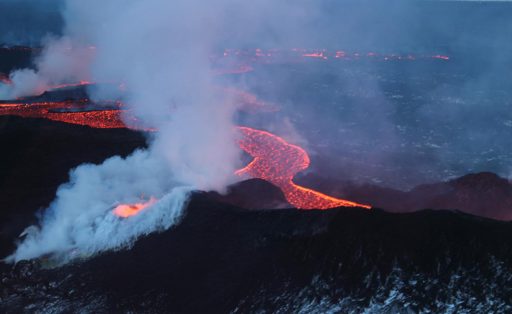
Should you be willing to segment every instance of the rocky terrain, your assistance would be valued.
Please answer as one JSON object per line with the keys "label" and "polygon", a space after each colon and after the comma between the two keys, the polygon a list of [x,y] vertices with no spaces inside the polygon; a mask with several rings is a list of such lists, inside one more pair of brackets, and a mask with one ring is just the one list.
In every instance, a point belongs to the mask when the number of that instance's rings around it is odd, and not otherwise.
{"label": "rocky terrain", "polygon": [[[511,311],[512,229],[510,223],[477,217],[457,211],[423,210],[412,213],[391,213],[375,208],[371,210],[342,208],[324,211],[303,211],[288,209],[280,190],[262,180],[249,180],[232,187],[227,195],[199,192],[194,194],[180,224],[169,230],[140,239],[132,248],[89,257],[56,269],[49,259],[21,262],[16,265],[0,264],[0,311],[8,313],[33,312],[72,312],[95,313],[122,312],[289,312],[404,313],[427,312],[465,313],[480,312],[506,313]],[[13,251],[15,239],[24,228],[35,221],[35,212],[53,200],[57,186],[66,180],[69,169],[83,162],[99,162],[114,154],[125,155],[146,144],[142,134],[125,129],[101,130],[37,119],[2,117],[0,121],[1,173],[1,252],[3,257]],[[508,197],[508,183],[490,174],[479,174],[432,186],[419,187],[438,199],[447,192],[464,199],[464,191],[484,188],[499,191]],[[501,197],[499,193],[487,197]]]}

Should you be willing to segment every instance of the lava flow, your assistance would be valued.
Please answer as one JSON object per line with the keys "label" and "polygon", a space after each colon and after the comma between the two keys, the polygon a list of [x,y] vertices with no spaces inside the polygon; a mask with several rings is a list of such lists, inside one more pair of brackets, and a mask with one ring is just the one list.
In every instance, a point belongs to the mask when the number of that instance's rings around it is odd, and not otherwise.
{"label": "lava flow", "polygon": [[157,198],[152,197],[148,200],[149,201],[132,204],[121,204],[115,207],[113,211],[114,214],[120,217],[125,218],[136,215],[137,214],[142,210],[150,206],[151,206],[157,202]]}
{"label": "lava flow", "polygon": [[[283,192],[286,199],[290,204],[299,209],[328,209],[338,207],[360,207],[370,209],[371,206],[353,202],[328,196],[317,191],[300,186],[293,182],[293,177],[299,172],[309,167],[310,161],[309,157],[305,150],[295,145],[290,144],[281,138],[268,132],[254,129],[247,127],[237,127],[242,136],[239,141],[240,147],[254,158],[252,162],[244,168],[235,173],[241,176],[248,175],[265,180],[279,187]],[[125,218],[135,215],[141,210],[153,204],[157,200],[153,198],[146,203],[126,204],[122,204],[115,208],[113,212],[118,216]]]}
{"label": "lava flow", "polygon": [[66,88],[70,88],[90,85],[94,84],[88,81],[80,81],[76,83],[74,83],[62,84],[49,86],[48,91],[55,90]]}
{"label": "lava flow", "polygon": [[[245,127],[237,127],[242,135],[239,141],[240,147],[255,159],[244,168],[237,171],[237,175],[247,175],[265,180],[275,185],[281,189],[289,203],[299,209],[326,209],[344,206],[349,207],[355,207],[372,208],[370,206],[328,196],[317,191],[300,186],[293,182],[293,177],[299,172],[309,167],[310,161],[309,157],[305,150],[297,146],[288,143],[281,138],[268,132]],[[42,118],[74,124],[89,126],[95,128],[121,128],[142,129],[137,127],[135,118],[131,119],[135,123],[128,125],[122,121],[121,116],[127,110],[119,109],[84,111],[72,111],[86,106],[84,104],[69,102],[50,102],[46,103],[20,104],[0,104],[0,115],[16,115],[24,117]],[[152,198],[148,201],[134,204],[121,204],[114,209],[114,213],[121,217],[129,217],[135,215],[141,210],[155,203],[156,199]],[[251,98],[251,103],[256,102]]]}
{"label": "lava flow", "polygon": [[[44,102],[28,104],[10,104],[8,103],[0,104],[0,116],[5,115],[10,115],[19,116],[27,118],[43,118],[49,120],[98,128],[110,129],[113,128],[128,128],[140,130],[149,130],[139,125],[136,118],[130,115],[128,110],[120,109],[86,110],[86,102],[68,101],[63,102]],[[128,127],[124,121],[131,121]],[[121,104],[117,104],[116,107],[121,107]],[[122,115],[126,116],[123,122]]]}
{"label": "lava flow", "polygon": [[253,177],[257,177],[272,183],[281,189],[289,203],[299,209],[328,209],[342,206],[349,207],[355,207],[372,208],[370,206],[328,196],[321,193],[298,185],[293,182],[293,177],[299,172],[309,167],[310,161],[309,157],[305,150],[295,145],[289,144],[281,138],[268,132],[245,127],[239,127],[242,136],[238,143],[242,149],[254,158],[252,162],[244,168],[237,171],[237,174],[242,175],[247,174]]}

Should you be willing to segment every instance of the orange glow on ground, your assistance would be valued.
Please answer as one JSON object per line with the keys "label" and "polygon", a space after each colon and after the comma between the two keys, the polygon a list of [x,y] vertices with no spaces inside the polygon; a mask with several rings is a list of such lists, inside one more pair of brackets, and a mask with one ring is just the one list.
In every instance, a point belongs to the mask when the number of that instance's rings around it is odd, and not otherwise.
{"label": "orange glow on ground", "polygon": [[148,200],[149,201],[132,204],[121,204],[114,208],[113,213],[118,216],[123,218],[127,218],[133,216],[137,214],[142,210],[150,206],[151,206],[157,202],[157,198],[152,197]]}
{"label": "orange glow on ground", "polygon": [[407,54],[385,53],[380,53],[372,51],[353,51],[318,49],[295,48],[287,49],[265,49],[258,48],[254,49],[225,49],[224,53],[213,57],[216,61],[225,60],[219,64],[225,64],[227,60],[236,60],[239,62],[244,61],[247,65],[289,62],[303,62],[309,60],[317,60],[321,61],[334,60],[344,60],[351,61],[358,60],[387,61],[410,61],[422,59],[431,59],[450,60],[449,56],[441,54],[421,54],[415,55]]}
{"label": "orange glow on ground", "polygon": [[[344,206],[349,207],[355,207],[372,208],[370,206],[328,196],[317,191],[300,186],[293,182],[294,176],[299,172],[308,168],[310,163],[309,157],[306,151],[298,146],[287,143],[284,139],[265,131],[258,130],[247,127],[237,127],[241,135],[239,142],[241,148],[255,159],[244,168],[237,171],[237,175],[246,175],[268,181],[281,189],[289,203],[299,209],[326,209]],[[34,118],[45,118],[50,120],[87,126],[95,128],[127,128],[140,130],[153,131],[153,129],[143,129],[137,126],[137,120],[133,117],[133,124],[127,126],[121,118],[121,114],[130,117],[126,109],[116,109],[87,111],[72,111],[86,106],[86,101],[82,102],[55,102],[27,104],[0,104],[0,115],[13,115]],[[114,213],[121,217],[131,217],[141,210],[155,203],[156,199],[152,198],[147,202],[132,204],[121,204],[114,209]],[[255,101],[252,97],[248,102],[253,105]],[[247,98],[246,94],[241,94],[240,98]],[[117,105],[121,108],[122,104]]]}
{"label": "orange glow on ground", "polygon": [[[120,116],[124,115],[126,121],[130,121],[129,128],[139,130],[150,130],[140,126],[136,118],[130,115],[128,110],[122,109],[110,109],[85,111],[87,102],[74,101],[76,102],[47,102],[27,104],[0,104],[0,116],[5,115],[11,115],[29,118],[44,118],[49,120],[98,128],[127,128],[126,124]],[[122,107],[122,103],[114,103],[118,108]],[[76,110],[84,109],[84,111],[76,111]]]}
{"label": "orange glow on ground", "polygon": [[281,138],[268,132],[245,127],[239,127],[242,136],[239,142],[240,147],[246,152],[254,158],[252,162],[244,168],[237,171],[237,175],[248,175],[268,181],[279,187],[283,192],[288,202],[297,208],[302,209],[327,209],[341,206],[371,208],[370,206],[328,196],[317,191],[300,186],[293,182],[293,177],[299,172],[309,167],[310,161],[309,157],[305,150],[295,145],[290,144]]}

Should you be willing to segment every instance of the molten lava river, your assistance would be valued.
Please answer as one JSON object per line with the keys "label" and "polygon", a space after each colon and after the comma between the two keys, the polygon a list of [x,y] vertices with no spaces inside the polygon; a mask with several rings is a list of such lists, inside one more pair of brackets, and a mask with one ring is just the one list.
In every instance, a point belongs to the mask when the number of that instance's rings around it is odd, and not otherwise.
{"label": "molten lava river", "polygon": [[298,185],[293,182],[293,177],[299,172],[309,167],[310,161],[309,157],[305,150],[295,145],[291,145],[279,137],[268,132],[245,127],[238,127],[242,135],[239,144],[242,149],[254,158],[252,162],[244,168],[237,171],[239,175],[249,174],[250,176],[263,179],[279,187],[283,192],[288,202],[297,208],[302,209],[328,209],[342,206],[349,207],[358,207],[371,208],[370,206],[356,203],[328,196],[321,193]]}
{"label": "molten lava river", "polygon": [[[237,127],[240,133],[239,146],[254,159],[244,168],[239,170],[235,174],[242,176],[248,176],[265,180],[277,186],[282,190],[287,201],[296,208],[303,209],[327,209],[344,206],[349,207],[355,207],[372,208],[370,206],[328,196],[317,191],[300,186],[293,182],[294,176],[299,172],[309,167],[310,161],[309,157],[305,150],[298,146],[287,143],[284,139],[268,132],[247,127]],[[87,126],[95,128],[123,128],[140,129],[137,125],[135,118],[128,120],[134,122],[129,125],[123,122],[121,115],[126,115],[127,110],[117,109],[86,111],[75,111],[82,105],[69,102],[50,102],[46,103],[24,104],[0,104],[0,115],[15,115],[24,117],[45,118],[50,120]],[[124,218],[132,216],[154,204],[157,200],[152,198],[149,200],[134,204],[121,204],[114,208],[114,214]]]}

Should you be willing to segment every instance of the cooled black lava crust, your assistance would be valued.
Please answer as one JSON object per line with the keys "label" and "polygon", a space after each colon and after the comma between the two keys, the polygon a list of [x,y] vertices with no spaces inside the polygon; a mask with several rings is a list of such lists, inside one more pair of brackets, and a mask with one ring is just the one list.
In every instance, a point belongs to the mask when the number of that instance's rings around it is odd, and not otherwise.
{"label": "cooled black lava crust", "polygon": [[[79,310],[100,313],[135,311],[140,312],[228,312],[233,311],[294,312],[305,310],[320,312],[336,309],[358,313],[379,303],[379,311],[398,309],[444,312],[452,305],[461,310],[478,308],[499,313],[510,310],[512,288],[512,232],[511,223],[475,217],[457,212],[428,210],[405,214],[388,213],[378,209],[341,208],[325,211],[273,210],[243,209],[232,204],[252,191],[268,194],[277,199],[283,196],[271,186],[265,187],[262,181],[252,181],[232,190],[233,195],[223,198],[211,193],[194,194],[181,223],[172,229],[140,239],[131,249],[107,253],[57,269],[40,269],[40,261],[22,262],[15,266],[1,264],[0,312],[15,313],[32,310],[74,312]],[[47,206],[54,197],[57,186],[66,181],[69,169],[83,162],[97,163],[114,154],[126,155],[145,144],[143,135],[129,130],[101,130],[41,120],[1,117],[0,122],[0,197],[2,201],[0,225],[2,232],[1,252],[4,256],[13,249],[14,237],[33,221],[36,208]]]}

